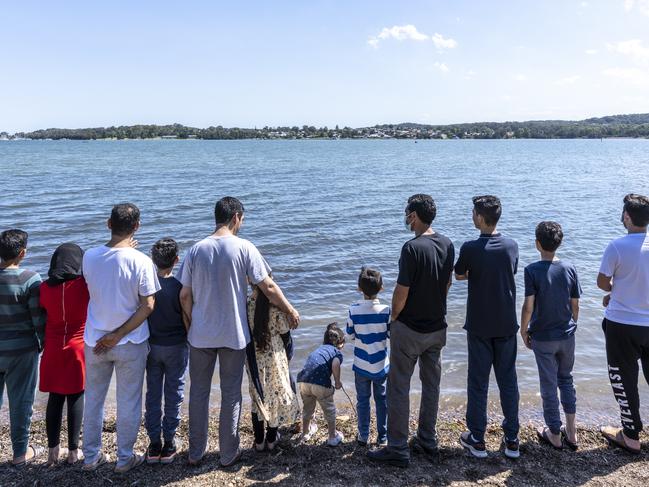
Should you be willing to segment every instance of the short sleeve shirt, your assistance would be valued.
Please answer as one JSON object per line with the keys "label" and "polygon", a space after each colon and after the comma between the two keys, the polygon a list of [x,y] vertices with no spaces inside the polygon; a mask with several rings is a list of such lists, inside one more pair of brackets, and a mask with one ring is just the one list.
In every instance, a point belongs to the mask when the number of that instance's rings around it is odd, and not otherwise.
{"label": "short sleeve shirt", "polygon": [[188,342],[195,348],[218,348],[223,347],[239,350],[245,348],[250,339],[250,335],[247,318],[247,299],[248,281],[256,285],[268,277],[270,268],[256,247],[250,241],[232,235],[220,237],[208,237],[195,244],[187,253],[178,274],[181,285],[192,288],[193,302],[191,324],[188,334]]}
{"label": "short sleeve shirt", "polygon": [[515,334],[518,329],[516,309],[516,294],[515,275],[517,271],[519,255],[517,242],[498,233],[491,235],[481,235],[478,239],[463,243],[455,268],[455,273],[463,275],[469,273],[468,286],[467,314],[464,328],[470,333],[484,338],[507,337]]}
{"label": "short sleeve shirt", "polygon": [[343,356],[340,350],[332,345],[327,344],[322,345],[309,355],[303,368],[297,376],[297,381],[307,383],[319,385],[328,388],[332,387],[331,379],[332,371],[332,362],[337,357],[342,365]]}
{"label": "short sleeve shirt", "polygon": [[524,271],[525,287],[525,296],[535,296],[534,308],[529,326],[529,333],[534,340],[543,341],[550,341],[566,339],[574,334],[577,326],[572,315],[571,299],[578,299],[582,293],[576,270],[572,264],[559,260],[554,261],[538,261],[527,266]]}

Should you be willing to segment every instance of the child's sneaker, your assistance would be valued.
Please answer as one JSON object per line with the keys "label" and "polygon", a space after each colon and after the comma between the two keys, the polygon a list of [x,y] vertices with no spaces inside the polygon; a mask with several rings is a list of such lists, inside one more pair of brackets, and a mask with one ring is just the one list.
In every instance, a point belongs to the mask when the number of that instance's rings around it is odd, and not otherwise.
{"label": "child's sneaker", "polygon": [[327,441],[327,446],[334,447],[338,446],[344,441],[344,437],[342,433],[336,430],[336,434],[334,438],[329,438]]}
{"label": "child's sneaker", "polygon": [[473,456],[477,458],[485,458],[488,456],[484,442],[480,442],[476,440],[471,433],[467,431],[461,434],[460,439],[460,444]]}
{"label": "child's sneaker", "polygon": [[364,438],[359,435],[358,434],[356,441],[359,446],[367,446],[368,442],[367,438]]}
{"label": "child's sneaker", "polygon": [[510,440],[503,436],[502,442],[505,448],[504,451],[505,456],[512,459],[516,459],[520,457],[519,442],[518,438],[514,439],[515,440]]}
{"label": "child's sneaker", "polygon": [[387,437],[383,439],[378,439],[377,442],[377,446],[380,448],[387,447],[388,445]]}
{"label": "child's sneaker", "polygon": [[171,441],[165,441],[164,445],[161,452],[160,459],[160,463],[165,464],[169,464],[173,462],[175,458],[177,453],[177,449],[176,445],[175,440],[172,439]]}
{"label": "child's sneaker", "polygon": [[150,443],[146,453],[146,460],[147,464],[154,464],[160,462],[162,448],[162,444],[158,441],[159,442],[152,442]]}
{"label": "child's sneaker", "polygon": [[316,434],[318,430],[318,426],[315,422],[311,421],[308,432],[304,432],[302,439],[304,441],[308,441]]}

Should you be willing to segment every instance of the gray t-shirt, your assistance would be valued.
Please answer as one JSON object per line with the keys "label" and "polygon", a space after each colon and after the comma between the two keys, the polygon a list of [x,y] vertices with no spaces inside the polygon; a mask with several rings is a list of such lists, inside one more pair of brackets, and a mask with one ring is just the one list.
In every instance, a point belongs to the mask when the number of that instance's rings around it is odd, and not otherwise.
{"label": "gray t-shirt", "polygon": [[270,268],[256,247],[250,242],[235,236],[214,237],[210,236],[195,244],[187,253],[178,273],[179,279],[183,286],[191,287],[194,301],[188,338],[190,345],[197,348],[218,348],[223,347],[240,350],[245,348],[250,339],[247,317],[247,292],[248,280],[256,285],[269,276]]}

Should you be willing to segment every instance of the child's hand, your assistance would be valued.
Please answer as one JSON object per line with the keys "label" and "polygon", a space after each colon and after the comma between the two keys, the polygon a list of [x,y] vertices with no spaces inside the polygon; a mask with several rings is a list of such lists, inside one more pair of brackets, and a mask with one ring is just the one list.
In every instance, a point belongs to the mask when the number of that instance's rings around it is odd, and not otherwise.
{"label": "child's hand", "polygon": [[528,349],[530,349],[532,348],[531,343],[531,338],[528,333],[527,331],[521,330],[521,335],[523,342]]}
{"label": "child's hand", "polygon": [[602,303],[604,307],[608,307],[611,298],[611,294],[604,295]]}
{"label": "child's hand", "polygon": [[335,389],[339,390],[340,389],[342,388],[342,383],[340,381],[336,381],[335,384]]}

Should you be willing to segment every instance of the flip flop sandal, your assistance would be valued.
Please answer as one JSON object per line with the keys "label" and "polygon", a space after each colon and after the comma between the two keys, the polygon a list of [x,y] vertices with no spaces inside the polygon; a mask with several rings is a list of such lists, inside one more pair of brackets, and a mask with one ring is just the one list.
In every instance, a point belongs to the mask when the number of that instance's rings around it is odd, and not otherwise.
{"label": "flip flop sandal", "polygon": [[43,447],[39,446],[28,445],[28,448],[31,448],[34,453],[32,457],[21,462],[16,464],[12,462],[11,464],[12,468],[21,469],[25,467],[29,464],[34,462],[38,457],[44,454],[45,450]]}
{"label": "flip flop sandal", "polygon": [[548,436],[547,433],[549,430],[546,426],[541,434],[537,429],[536,433],[539,440],[542,444],[546,444],[552,447],[553,449],[558,450],[562,450],[564,445],[558,446],[554,445]]}
{"label": "flip flop sandal", "polygon": [[561,426],[560,430],[562,437],[563,443],[572,451],[577,451],[578,449],[578,443],[574,443],[569,440],[565,426]]}
{"label": "flip flop sandal", "polygon": [[610,445],[614,445],[623,449],[630,453],[635,454],[640,454],[642,450],[632,448],[628,446],[624,440],[623,432],[620,428],[614,436],[606,432],[602,428],[600,431],[601,435],[608,441]]}

